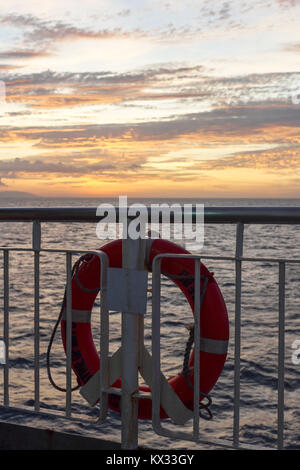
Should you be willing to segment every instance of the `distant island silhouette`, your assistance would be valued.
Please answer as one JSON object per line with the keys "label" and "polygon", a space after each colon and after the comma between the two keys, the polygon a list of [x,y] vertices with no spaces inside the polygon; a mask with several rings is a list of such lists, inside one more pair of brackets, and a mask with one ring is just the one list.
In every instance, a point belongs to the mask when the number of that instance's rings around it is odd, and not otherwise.
{"label": "distant island silhouette", "polygon": [[11,191],[3,190],[1,191],[0,192],[0,198],[15,198],[17,199],[22,198],[29,199],[35,198],[39,197],[35,195],[27,192],[15,191]]}

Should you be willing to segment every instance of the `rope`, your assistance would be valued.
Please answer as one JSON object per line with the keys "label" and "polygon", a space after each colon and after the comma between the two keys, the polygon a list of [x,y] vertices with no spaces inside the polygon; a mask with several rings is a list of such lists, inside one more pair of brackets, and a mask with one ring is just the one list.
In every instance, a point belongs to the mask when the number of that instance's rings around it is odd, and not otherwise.
{"label": "rope", "polygon": [[189,367],[189,362],[191,350],[192,346],[194,342],[194,327],[192,327],[189,333],[189,337],[186,344],[184,355],[183,365],[181,374],[184,376],[186,381],[189,386],[189,387],[193,388],[193,385],[192,385],[188,376],[189,372],[190,372]]}
{"label": "rope", "polygon": [[[48,378],[52,386],[59,391],[63,392],[67,392],[66,388],[61,387],[56,384],[52,376],[51,371],[51,351],[53,343],[57,330],[59,324],[61,320],[64,308],[65,308],[66,302],[66,290],[65,288],[64,296],[59,316],[52,331],[47,350],[46,358],[46,362],[47,372]],[[82,257],[78,260],[77,260],[72,269],[71,277],[73,277],[74,273],[75,272],[76,272],[83,257]],[[71,391],[74,391],[80,388],[80,385],[78,385],[72,388],[71,387]]]}
{"label": "rope", "polygon": [[[194,342],[194,335],[195,331],[194,327],[190,328],[189,337],[186,344],[184,355],[183,365],[181,374],[183,375],[189,387],[193,389],[194,388],[188,376],[189,373],[191,372],[189,368],[189,362],[192,346]],[[207,403],[201,402],[199,406],[200,410],[200,416],[206,420],[211,420],[213,416],[211,410],[208,408],[212,405],[212,400],[210,396],[200,391],[200,395],[204,398],[207,399]],[[204,283],[202,291],[200,297],[200,309],[201,307],[206,293],[209,277],[204,275]],[[205,410],[205,415],[201,410]]]}
{"label": "rope", "polygon": [[[75,275],[74,278],[79,288],[83,291],[87,293],[95,293],[99,291],[99,288],[89,289],[83,286],[80,282],[78,276],[78,271],[79,265],[78,267],[75,271]],[[84,255],[78,259],[78,264],[80,264],[80,262],[84,260],[86,256],[90,256],[88,255]]]}
{"label": "rope", "polygon": [[[59,316],[52,331],[47,350],[46,359],[47,374],[50,382],[54,388],[62,392],[66,392],[66,389],[57,385],[54,380],[51,373],[51,351],[54,339],[60,322],[62,317],[63,311],[65,307],[66,303],[66,290],[65,288],[64,296]],[[78,272],[81,262],[91,255],[87,255],[82,255],[75,263],[72,269],[71,276],[72,279],[74,275],[74,279],[77,284],[79,288],[85,292],[90,293],[98,292],[100,288],[93,289],[89,289],[82,286],[78,278]],[[74,391],[80,388],[80,384],[70,389]]]}

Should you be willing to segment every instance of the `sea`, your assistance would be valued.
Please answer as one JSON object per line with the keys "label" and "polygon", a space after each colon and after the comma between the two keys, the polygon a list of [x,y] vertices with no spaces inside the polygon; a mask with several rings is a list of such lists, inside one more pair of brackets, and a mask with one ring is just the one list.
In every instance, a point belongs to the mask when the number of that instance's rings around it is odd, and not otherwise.
{"label": "sea", "polygon": [[[40,404],[41,414],[34,413],[34,268],[32,252],[10,252],[9,309],[9,392],[10,408],[3,407],[3,372],[0,373],[0,420],[120,442],[121,438],[120,415],[110,410],[104,423],[98,420],[99,408],[89,406],[77,390],[72,393],[72,420],[63,417],[66,400],[65,394],[53,388],[49,382],[46,367],[46,353],[52,331],[59,314],[66,284],[65,255],[58,253],[41,253],[40,272]],[[266,261],[252,262],[244,261],[242,273],[241,367],[240,437],[241,443],[274,448],[277,440],[278,356],[278,263]],[[214,274],[227,306],[230,328],[228,356],[222,374],[211,392],[213,420],[200,419],[200,433],[206,439],[233,439],[235,275],[235,265],[233,261],[206,259],[205,264]],[[295,342],[300,340],[300,264],[286,264],[285,374],[285,409],[284,444],[286,449],[300,449],[300,366],[295,359]],[[193,316],[185,298],[171,280],[162,276],[161,367],[166,378],[180,373],[188,334],[185,324],[192,322]],[[244,237],[244,257],[284,259],[300,259],[300,225],[246,225]],[[42,223],[42,248],[83,250],[96,250],[108,241],[97,239],[95,223],[67,223]],[[180,241],[190,252],[210,256],[235,256],[236,225],[208,224],[204,228],[204,246],[199,248],[199,243]],[[300,199],[128,199],[129,204],[135,202],[147,205],[158,203],[202,204],[209,206],[300,206]],[[0,195],[0,207],[38,207],[71,206],[96,207],[104,202],[118,205],[118,199],[62,198],[6,198]],[[155,449],[200,449],[217,448],[202,443],[159,436],[154,432],[150,421],[139,421],[139,446]],[[0,222],[0,247],[31,247],[32,227],[30,222]],[[65,387],[66,361],[59,330],[53,344],[51,356],[52,375],[59,386]],[[117,351],[121,341],[120,313],[112,312],[110,316],[110,352]],[[149,290],[145,323],[145,345],[151,351],[151,293]],[[0,251],[0,340],[3,332],[3,252]],[[99,349],[99,299],[93,309],[92,326],[95,345]],[[192,422],[177,427],[167,419],[162,425],[168,429],[192,433]]]}

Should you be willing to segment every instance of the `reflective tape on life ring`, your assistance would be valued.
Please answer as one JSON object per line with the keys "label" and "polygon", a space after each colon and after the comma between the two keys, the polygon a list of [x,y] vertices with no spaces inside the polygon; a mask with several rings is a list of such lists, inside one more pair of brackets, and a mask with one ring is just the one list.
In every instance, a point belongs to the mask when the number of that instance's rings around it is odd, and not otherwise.
{"label": "reflective tape on life ring", "polygon": [[[228,340],[217,340],[209,338],[200,337],[200,350],[206,352],[213,354],[226,354],[228,347]],[[82,310],[72,309],[71,314],[72,322],[77,323],[91,323],[91,318],[92,310]],[[66,321],[66,309],[64,308],[62,312],[62,319]]]}
{"label": "reflective tape on life ring", "polygon": [[[73,309],[72,308],[71,313],[72,322],[79,323],[90,323],[91,321],[91,317],[92,311],[90,310],[83,310]],[[66,320],[66,309],[64,308],[62,312],[62,319],[65,320]]]}

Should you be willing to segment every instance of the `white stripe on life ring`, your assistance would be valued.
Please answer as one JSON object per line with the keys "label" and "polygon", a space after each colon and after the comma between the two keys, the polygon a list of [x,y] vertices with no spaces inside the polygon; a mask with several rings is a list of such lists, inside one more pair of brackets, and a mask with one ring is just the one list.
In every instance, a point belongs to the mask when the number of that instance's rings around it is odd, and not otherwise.
{"label": "white stripe on life ring", "polygon": [[[91,319],[91,311],[89,310],[84,310],[72,309],[72,322],[79,323],[90,323]],[[65,320],[66,320],[66,310],[65,307],[62,313],[62,319]]]}

